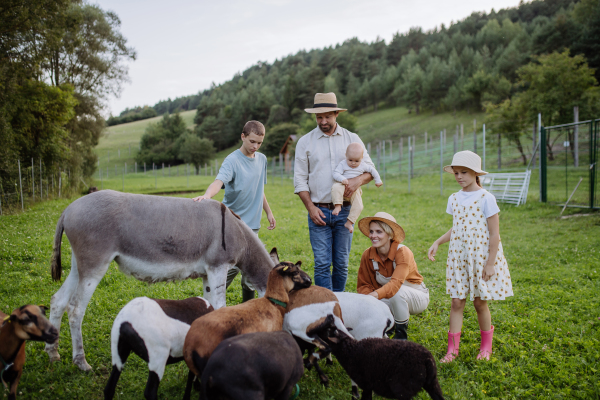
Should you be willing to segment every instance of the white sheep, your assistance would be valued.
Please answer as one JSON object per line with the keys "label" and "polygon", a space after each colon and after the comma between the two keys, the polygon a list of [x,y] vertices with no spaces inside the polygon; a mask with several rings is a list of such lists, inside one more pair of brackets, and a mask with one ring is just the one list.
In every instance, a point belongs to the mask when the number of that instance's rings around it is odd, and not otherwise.
{"label": "white sheep", "polygon": [[387,337],[386,333],[392,329],[394,325],[394,318],[388,306],[381,301],[376,299],[372,296],[355,293],[344,292],[335,293],[341,307],[344,324],[351,333],[351,336],[358,340],[369,338],[382,338]]}
{"label": "white sheep", "polygon": [[114,396],[116,386],[128,356],[132,351],[148,363],[149,372],[147,384],[144,393],[145,398],[149,400],[157,399],[157,390],[167,364],[175,363],[183,360],[183,347],[185,338],[193,321],[213,310],[208,301],[200,297],[194,297],[183,300],[162,300],[140,297],[134,299],[124,306],[115,319],[111,333],[112,372],[104,391],[106,400],[111,400]]}

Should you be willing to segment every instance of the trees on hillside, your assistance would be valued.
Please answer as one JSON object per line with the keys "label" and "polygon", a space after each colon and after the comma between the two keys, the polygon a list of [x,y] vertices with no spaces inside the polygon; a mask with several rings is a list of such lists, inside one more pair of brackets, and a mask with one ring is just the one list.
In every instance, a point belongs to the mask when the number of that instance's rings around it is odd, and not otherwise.
{"label": "trees on hillside", "polygon": [[140,164],[167,164],[176,165],[184,162],[193,164],[196,168],[197,174],[200,166],[214,157],[215,151],[212,140],[199,137],[198,133],[192,133],[186,126],[185,122],[179,114],[165,114],[161,120],[156,123],[150,123],[147,127],[140,141],[140,150],[136,157],[136,161]]}

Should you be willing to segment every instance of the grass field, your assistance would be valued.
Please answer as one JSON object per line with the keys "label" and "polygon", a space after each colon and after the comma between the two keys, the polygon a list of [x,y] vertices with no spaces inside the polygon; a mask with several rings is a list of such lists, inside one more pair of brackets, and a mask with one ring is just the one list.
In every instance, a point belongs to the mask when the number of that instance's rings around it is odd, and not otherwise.
{"label": "grass field", "polygon": [[[518,207],[501,205],[500,222],[502,240],[512,276],[515,296],[505,301],[492,302],[490,306],[495,327],[494,354],[490,362],[475,361],[479,343],[479,334],[473,306],[467,306],[459,359],[451,365],[438,364],[439,382],[447,399],[600,399],[600,251],[598,244],[600,216],[557,219],[558,208],[538,204],[532,197],[527,205]],[[27,344],[27,362],[19,390],[23,399],[100,399],[111,368],[110,349],[110,329],[116,313],[132,298],[140,296],[179,299],[202,294],[202,283],[193,280],[149,285],[122,274],[113,263],[92,298],[83,323],[84,340],[87,359],[94,369],[91,373],[82,373],[71,362],[71,343],[66,314],[63,318],[60,348],[62,362],[50,365],[41,343]],[[431,290],[431,303],[425,312],[410,319],[409,339],[425,345],[438,360],[445,352],[450,299],[445,293],[445,245],[441,247],[437,263],[426,261],[426,251],[432,242],[451,226],[451,217],[445,214],[446,197],[455,189],[448,174],[443,197],[439,195],[438,177],[420,177],[412,181],[412,195],[391,180],[385,191],[370,185],[364,192],[365,217],[383,209],[395,216],[407,232],[406,244],[413,252],[426,283]],[[61,283],[51,281],[49,267],[54,229],[58,217],[71,200],[56,200],[34,205],[24,213],[0,217],[0,261],[4,277],[0,283],[1,308],[5,312],[27,303],[48,304]],[[288,179],[271,181],[265,191],[278,222],[276,231],[262,230],[259,235],[268,248],[276,246],[282,259],[292,261],[302,260],[304,270],[313,275],[313,256],[309,242],[306,214]],[[333,366],[324,367],[332,382],[329,390],[321,387],[313,371],[306,371],[300,383],[300,399],[334,399],[349,398],[350,381],[336,361]],[[141,399],[148,372],[140,358],[131,355],[117,388],[117,399]],[[160,399],[179,399],[183,394],[187,372],[184,362],[167,367],[159,392]],[[189,189],[184,177],[160,180],[159,191],[197,191],[181,195],[189,198],[200,193],[213,178],[194,176]],[[354,291],[360,255],[369,245],[367,238],[358,233],[354,236],[346,290]],[[238,304],[241,300],[239,278],[227,292],[228,305]],[[70,262],[69,241],[63,237],[63,277],[68,273]],[[119,180],[106,185],[120,185]],[[429,398],[421,392],[420,399]]]}

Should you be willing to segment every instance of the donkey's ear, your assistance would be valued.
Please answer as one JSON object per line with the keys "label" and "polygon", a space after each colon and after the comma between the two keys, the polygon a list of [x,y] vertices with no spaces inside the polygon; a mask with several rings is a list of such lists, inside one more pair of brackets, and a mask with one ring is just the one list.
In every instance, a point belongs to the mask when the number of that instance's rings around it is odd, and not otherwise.
{"label": "donkey's ear", "polygon": [[303,262],[299,261],[295,264],[295,267],[300,268],[301,268],[302,263]]}
{"label": "donkey's ear", "polygon": [[276,247],[275,247],[271,250],[270,255],[270,257],[273,261],[275,265],[279,264],[279,259]]}

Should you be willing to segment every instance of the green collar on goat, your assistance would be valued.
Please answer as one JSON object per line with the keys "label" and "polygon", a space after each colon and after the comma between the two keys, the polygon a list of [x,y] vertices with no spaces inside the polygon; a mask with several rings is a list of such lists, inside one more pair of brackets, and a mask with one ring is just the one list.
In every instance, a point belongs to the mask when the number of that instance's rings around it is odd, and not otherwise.
{"label": "green collar on goat", "polygon": [[267,299],[275,304],[280,306],[284,308],[287,308],[287,303],[281,301],[270,297]]}

